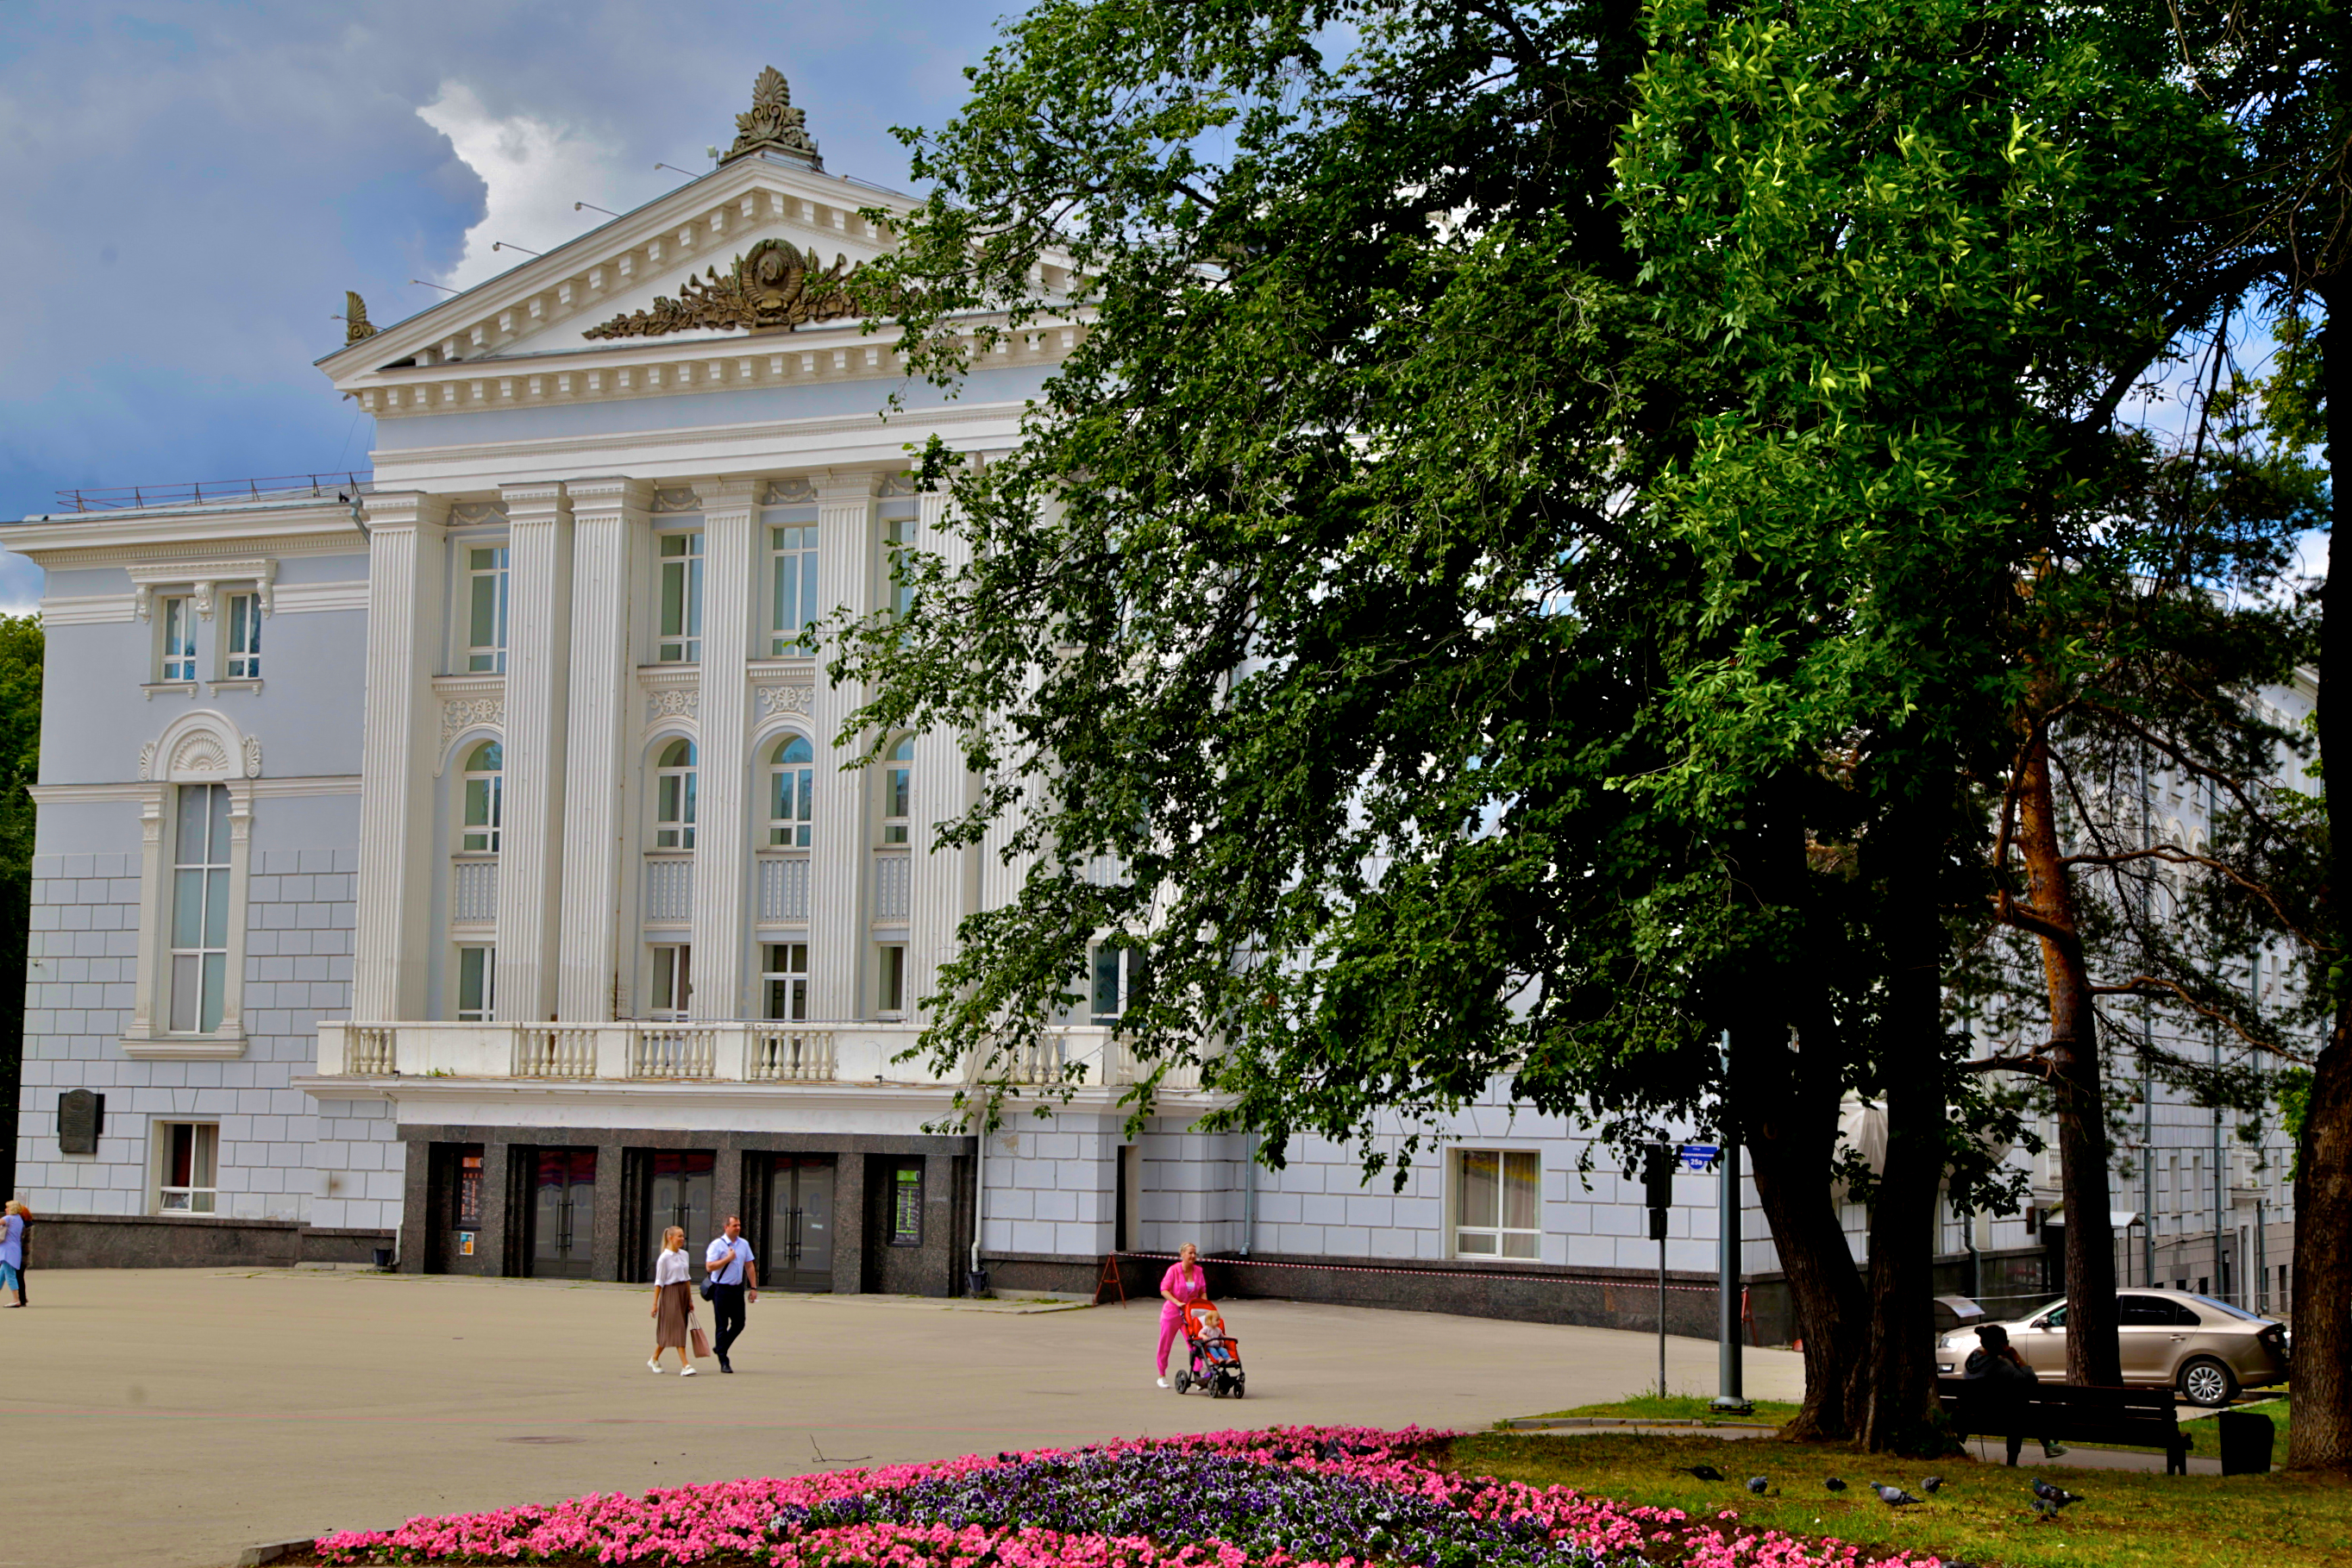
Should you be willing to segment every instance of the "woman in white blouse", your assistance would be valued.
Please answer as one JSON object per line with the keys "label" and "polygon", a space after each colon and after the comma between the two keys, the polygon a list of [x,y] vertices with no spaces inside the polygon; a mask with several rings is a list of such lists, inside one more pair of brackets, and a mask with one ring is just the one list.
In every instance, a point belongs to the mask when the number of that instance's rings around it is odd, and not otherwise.
{"label": "woman in white blouse", "polygon": [[692,1314],[692,1287],[689,1281],[689,1260],[684,1248],[685,1232],[674,1225],[664,1232],[662,1251],[657,1257],[653,1279],[655,1301],[649,1314],[656,1321],[656,1347],[647,1367],[656,1374],[664,1371],[660,1360],[663,1349],[676,1347],[681,1364],[681,1375],[697,1375],[688,1352],[688,1337]]}

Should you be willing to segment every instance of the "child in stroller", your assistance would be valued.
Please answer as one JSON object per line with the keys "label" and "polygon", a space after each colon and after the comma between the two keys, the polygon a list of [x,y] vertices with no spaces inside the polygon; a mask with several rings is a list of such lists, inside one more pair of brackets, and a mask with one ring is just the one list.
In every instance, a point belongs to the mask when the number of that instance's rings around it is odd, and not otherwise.
{"label": "child in stroller", "polygon": [[1183,1310],[1183,1325],[1190,1359],[1190,1370],[1179,1369],[1172,1382],[1180,1394],[1193,1386],[1206,1388],[1213,1397],[1244,1397],[1244,1373],[1238,1353],[1238,1343],[1228,1332],[1218,1308],[1204,1300],[1187,1305]]}

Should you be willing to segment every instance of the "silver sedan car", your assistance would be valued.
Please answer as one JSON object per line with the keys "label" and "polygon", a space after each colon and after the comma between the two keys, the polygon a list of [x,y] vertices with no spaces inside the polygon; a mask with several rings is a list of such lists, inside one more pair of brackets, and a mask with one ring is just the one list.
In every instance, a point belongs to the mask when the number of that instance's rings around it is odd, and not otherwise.
{"label": "silver sedan car", "polygon": [[[2191,1404],[2226,1406],[2242,1388],[2273,1385],[2286,1381],[2290,1342],[2286,1324],[2203,1295],[2165,1289],[2137,1289],[2119,1291],[2121,1370],[2126,1384],[2173,1386]],[[2004,1325],[2011,1345],[2043,1381],[2063,1380],[2066,1371],[2066,1301],[2061,1300]],[[1958,1376],[1976,1342],[1973,1330],[1958,1330],[1938,1337],[1937,1369]]]}

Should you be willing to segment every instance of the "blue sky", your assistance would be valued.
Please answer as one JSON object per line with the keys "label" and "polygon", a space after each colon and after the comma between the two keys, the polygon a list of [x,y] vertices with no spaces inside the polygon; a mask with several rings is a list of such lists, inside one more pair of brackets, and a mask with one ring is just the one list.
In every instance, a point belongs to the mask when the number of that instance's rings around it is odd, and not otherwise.
{"label": "blue sky", "polygon": [[[606,220],[574,201],[625,212],[681,180],[655,163],[706,170],[705,146],[727,143],[761,65],[783,70],[832,170],[906,189],[907,156],[889,127],[940,124],[1015,0],[801,0],[792,5],[434,0],[358,5],[310,0],[51,4],[0,0],[0,518],[56,510],[58,489],[219,479],[366,467],[371,422],[337,399],[310,362],[341,344],[344,289],[358,289],[380,326],[444,296],[409,279],[469,285],[521,258],[489,252],[495,239],[539,249]],[[0,610],[22,611],[38,596],[39,572],[20,557],[0,556]]]}

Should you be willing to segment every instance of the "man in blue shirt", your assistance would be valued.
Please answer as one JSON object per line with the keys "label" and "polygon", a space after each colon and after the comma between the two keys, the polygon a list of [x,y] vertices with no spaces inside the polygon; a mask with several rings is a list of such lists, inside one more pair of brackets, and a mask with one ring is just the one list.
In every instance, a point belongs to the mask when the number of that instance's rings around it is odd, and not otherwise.
{"label": "man in blue shirt", "polygon": [[721,1236],[712,1240],[705,1255],[709,1283],[708,1297],[712,1305],[718,1331],[714,1347],[722,1373],[732,1373],[729,1350],[746,1326],[746,1300],[757,1300],[757,1278],[754,1253],[750,1244],[742,1238],[740,1215],[729,1215]]}

